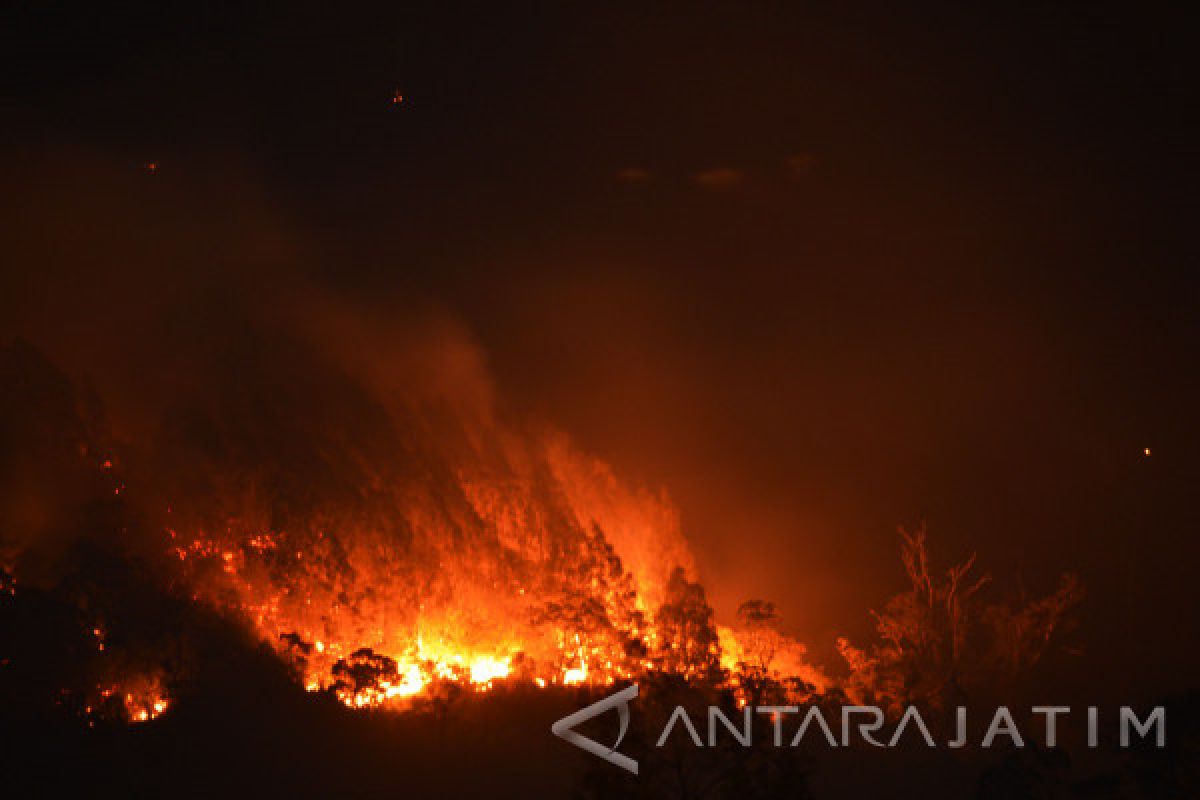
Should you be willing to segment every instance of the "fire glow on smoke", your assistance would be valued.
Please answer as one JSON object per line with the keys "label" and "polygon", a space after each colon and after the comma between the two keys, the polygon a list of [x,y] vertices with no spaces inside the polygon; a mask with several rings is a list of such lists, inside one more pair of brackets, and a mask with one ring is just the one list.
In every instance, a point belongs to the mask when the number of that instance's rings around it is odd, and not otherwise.
{"label": "fire glow on smoke", "polygon": [[562,437],[552,437],[507,462],[522,465],[501,473],[478,464],[460,466],[440,495],[400,486],[382,490],[406,494],[383,512],[392,518],[344,525],[332,517],[300,530],[271,530],[246,519],[231,519],[219,534],[168,529],[172,551],[204,600],[234,605],[301,670],[310,691],[333,689],[348,706],[363,707],[400,702],[442,682],[484,691],[500,680],[522,680],[540,685],[607,684],[662,665],[653,613],[666,598],[671,569],[689,561],[675,510],[664,496],[623,486],[605,464],[576,452]]}
{"label": "fire glow on smoke", "polygon": [[[315,356],[309,346],[265,348],[234,376],[210,368],[193,396],[180,398],[132,445],[71,414],[68,386],[34,353],[10,352],[12,374],[38,373],[62,398],[60,419],[46,418],[46,429],[77,431],[45,465],[58,482],[69,462],[88,508],[102,508],[124,541],[137,539],[127,529],[149,532],[138,553],[177,594],[243,622],[291,664],[308,690],[333,693],[349,707],[396,707],[445,691],[486,691],[502,681],[542,686],[605,685],[656,669],[706,679],[743,656],[737,634],[726,628],[717,636],[680,527],[679,513],[664,493],[629,485],[558,432],[499,421],[474,351],[453,340],[410,359],[410,371],[435,389],[391,392],[387,380],[369,379]],[[123,670],[102,620],[87,622],[97,652],[109,666],[82,710],[144,722],[168,710],[172,671]],[[18,413],[43,414],[47,402],[24,388],[10,399]],[[3,554],[7,576],[21,576],[9,566],[30,553],[18,543]],[[50,506],[65,504],[49,477],[44,484]]]}

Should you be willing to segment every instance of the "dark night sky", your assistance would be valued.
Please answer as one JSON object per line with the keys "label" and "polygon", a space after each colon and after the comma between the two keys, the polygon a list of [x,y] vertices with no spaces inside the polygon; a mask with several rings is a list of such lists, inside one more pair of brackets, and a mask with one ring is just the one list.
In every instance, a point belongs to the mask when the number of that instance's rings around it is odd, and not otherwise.
{"label": "dark night sky", "polygon": [[[1031,586],[1048,589],[1060,569],[1079,570],[1091,590],[1084,629],[1092,652],[1083,678],[1128,692],[1173,687],[1200,668],[1197,626],[1196,282],[1194,241],[1196,130],[1187,119],[1196,28],[1165,8],[1038,4],[989,13],[963,8],[915,16],[909,7],[834,11],[800,4],[544,4],[488,10],[397,4],[158,4],[118,11],[104,5],[22,1],[4,10],[3,93],[6,239],[0,331],[70,350],[179,279],[218,292],[230,270],[270,262],[270,281],[297,277],[376,311],[434,302],[464,320],[484,347],[507,407],[555,422],[634,479],[666,486],[679,504],[711,595],[725,614],[749,594],[775,598],[800,636],[816,644],[869,625],[865,611],[901,587],[894,526],[924,518],[946,558],[975,550],[998,579],[1020,569]],[[620,169],[642,169],[644,180],[618,180]]]}

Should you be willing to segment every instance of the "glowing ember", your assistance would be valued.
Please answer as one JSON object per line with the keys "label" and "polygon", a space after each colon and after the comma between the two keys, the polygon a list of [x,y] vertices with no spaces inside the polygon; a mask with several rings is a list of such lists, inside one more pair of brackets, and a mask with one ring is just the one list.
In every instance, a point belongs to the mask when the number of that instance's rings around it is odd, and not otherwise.
{"label": "glowing ember", "polygon": [[124,702],[129,720],[133,722],[144,722],[156,718],[166,711],[169,704],[166,698],[154,696],[149,697],[143,696],[136,697],[132,694],[126,694]]}
{"label": "glowing ember", "polygon": [[117,683],[98,687],[82,709],[90,724],[95,724],[95,720],[100,718],[135,723],[147,722],[164,714],[170,706],[170,700],[159,676],[155,676],[128,677]]}

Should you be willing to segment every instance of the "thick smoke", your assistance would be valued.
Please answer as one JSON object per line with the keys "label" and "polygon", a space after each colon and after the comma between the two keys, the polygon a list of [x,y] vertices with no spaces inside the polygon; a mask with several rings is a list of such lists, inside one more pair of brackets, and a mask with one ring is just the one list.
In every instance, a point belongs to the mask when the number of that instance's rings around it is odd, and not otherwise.
{"label": "thick smoke", "polygon": [[[505,405],[491,384],[483,352],[453,314],[419,299],[378,305],[337,295],[320,276],[319,257],[304,254],[304,236],[282,230],[247,185],[217,172],[207,182],[173,185],[167,168],[154,176],[73,158],[65,163],[35,161],[13,173],[25,205],[74,209],[50,229],[46,214],[32,214],[37,224],[11,230],[13,249],[30,261],[8,297],[43,298],[12,309],[6,338],[25,337],[5,350],[6,424],[2,554],[19,581],[55,582],[55,557],[89,536],[145,562],[164,586],[240,617],[274,647],[289,643],[311,682],[327,682],[333,664],[360,647],[399,657],[443,650],[529,659],[528,667],[583,670],[593,649],[638,658],[632,643],[660,602],[672,568],[693,569],[676,510],[663,493],[622,483],[607,465],[579,451],[562,432]],[[103,527],[81,523],[76,509],[98,505],[121,517]],[[226,193],[224,215],[214,221],[211,211],[218,193]],[[91,187],[67,199],[56,186]],[[206,208],[202,224],[185,210]]]}
{"label": "thick smoke", "polygon": [[660,601],[671,568],[690,565],[675,510],[663,495],[623,486],[606,465],[575,450],[564,435],[533,424],[500,421],[479,353],[463,331],[441,319],[362,326],[350,312],[318,307],[311,299],[263,322],[245,308],[224,307],[201,349],[176,348],[169,372],[187,378],[139,410],[143,416],[114,438],[84,421],[84,397],[27,344],[6,350],[6,382],[25,394],[11,397],[8,472],[4,550],[22,561],[85,532],[56,516],[83,503],[63,494],[76,491],[112,499],[141,524],[120,534],[144,556],[161,563],[163,551],[175,553],[182,565],[165,565],[207,602],[244,612],[269,642],[288,637],[308,648],[315,642],[337,642],[321,666],[361,646],[392,654],[412,653],[421,639],[470,652],[535,655],[543,663],[563,657],[564,647],[582,664],[582,649],[562,640],[565,625],[619,644]]}

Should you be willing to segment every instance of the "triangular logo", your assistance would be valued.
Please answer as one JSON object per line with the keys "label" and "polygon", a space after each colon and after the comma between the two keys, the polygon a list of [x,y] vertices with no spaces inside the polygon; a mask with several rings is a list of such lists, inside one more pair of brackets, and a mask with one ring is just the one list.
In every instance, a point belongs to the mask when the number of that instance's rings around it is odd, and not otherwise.
{"label": "triangular logo", "polygon": [[[618,692],[555,722],[550,729],[555,735],[634,774],[638,774],[638,762],[616,751],[628,730],[630,715],[629,702],[638,696],[638,686],[634,684]],[[617,709],[620,717],[620,730],[616,742],[609,748],[574,731],[575,727],[613,708]]]}

